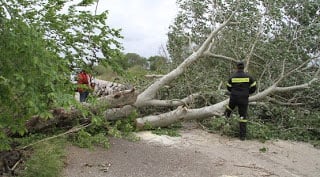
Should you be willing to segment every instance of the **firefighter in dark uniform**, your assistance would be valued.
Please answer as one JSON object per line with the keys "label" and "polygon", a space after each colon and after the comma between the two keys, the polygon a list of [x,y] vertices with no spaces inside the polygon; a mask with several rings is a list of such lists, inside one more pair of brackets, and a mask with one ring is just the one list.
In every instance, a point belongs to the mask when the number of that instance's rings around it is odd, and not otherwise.
{"label": "firefighter in dark uniform", "polygon": [[256,83],[255,79],[248,74],[244,72],[244,63],[242,62],[238,62],[236,66],[237,67],[237,71],[230,77],[227,84],[227,88],[230,93],[230,99],[225,112],[225,116],[228,118],[230,117],[232,110],[236,107],[238,107],[238,111],[240,116],[239,124],[240,134],[240,139],[245,141],[246,135],[247,111],[248,107],[248,102],[249,94],[255,93],[256,89]]}

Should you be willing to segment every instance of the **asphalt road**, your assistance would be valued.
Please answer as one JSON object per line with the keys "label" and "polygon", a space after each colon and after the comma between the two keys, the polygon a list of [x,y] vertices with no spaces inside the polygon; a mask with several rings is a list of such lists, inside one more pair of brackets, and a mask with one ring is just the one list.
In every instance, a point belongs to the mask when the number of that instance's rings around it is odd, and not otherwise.
{"label": "asphalt road", "polygon": [[[149,132],[139,132],[138,135],[142,139],[137,142],[131,142],[122,139],[110,138],[111,148],[108,150],[98,147],[93,150],[84,149],[70,145],[67,148],[66,168],[63,172],[63,176],[68,177],[232,177],[315,177],[320,175],[320,150],[315,148],[309,144],[296,142],[282,141],[271,141],[263,143],[255,141],[241,141],[237,139],[232,139],[215,134],[211,134],[199,129],[188,129],[181,132],[182,137],[172,137],[155,135]],[[265,149],[265,152],[261,152],[260,149]]]}

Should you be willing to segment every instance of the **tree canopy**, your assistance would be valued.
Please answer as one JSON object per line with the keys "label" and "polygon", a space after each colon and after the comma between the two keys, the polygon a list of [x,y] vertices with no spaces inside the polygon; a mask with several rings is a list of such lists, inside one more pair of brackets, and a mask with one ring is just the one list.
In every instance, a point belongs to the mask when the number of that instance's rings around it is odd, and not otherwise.
{"label": "tree canopy", "polygon": [[[213,47],[205,56],[206,60],[200,61],[205,64],[193,68],[190,71],[191,75],[200,75],[195,78],[202,78],[204,70],[208,73],[206,80],[208,85],[203,87],[211,88],[213,83],[217,88],[220,82],[225,80],[233,70],[233,63],[240,60],[245,61],[249,72],[259,79],[259,90],[264,90],[277,80],[283,71],[289,72],[302,65],[319,58],[319,45],[320,3],[312,0],[304,1],[262,1],[258,0],[254,1],[212,1],[178,0],[179,12],[175,20],[173,25],[170,26],[168,48],[172,60],[179,62],[187,56],[193,53],[205,40],[212,30],[216,29],[232,13],[234,13],[234,17],[228,26],[217,35],[214,39]],[[291,77],[282,82],[282,85],[293,85],[300,84],[314,77],[316,69],[304,70],[303,74],[297,72]],[[272,97],[291,98],[296,98],[290,102],[307,101],[297,93],[286,93],[287,96],[283,97],[279,95],[272,95]],[[309,89],[308,94],[315,95],[314,89],[311,93]],[[212,78],[215,82],[211,83]],[[286,102],[286,98],[282,101]]]}

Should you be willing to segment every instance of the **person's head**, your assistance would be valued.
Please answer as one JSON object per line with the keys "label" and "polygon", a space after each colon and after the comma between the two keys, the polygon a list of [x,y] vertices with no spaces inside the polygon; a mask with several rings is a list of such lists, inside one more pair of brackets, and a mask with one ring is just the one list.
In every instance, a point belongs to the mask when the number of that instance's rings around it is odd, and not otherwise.
{"label": "person's head", "polygon": [[244,62],[240,61],[238,63],[237,61],[236,68],[239,70],[243,70],[245,65]]}

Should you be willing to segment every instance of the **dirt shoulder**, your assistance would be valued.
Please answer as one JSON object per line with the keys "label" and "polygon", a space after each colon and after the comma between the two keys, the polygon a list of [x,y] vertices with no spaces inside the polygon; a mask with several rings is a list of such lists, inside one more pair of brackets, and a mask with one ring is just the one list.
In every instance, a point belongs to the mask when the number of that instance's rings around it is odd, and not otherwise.
{"label": "dirt shoulder", "polygon": [[[315,148],[309,144],[296,142],[282,141],[270,141],[263,143],[255,141],[243,141],[209,133],[203,130],[196,128],[189,128],[180,131],[181,137],[158,136],[146,131],[136,133],[142,139],[137,142],[131,142],[121,139],[111,138],[111,148],[108,150],[98,147],[93,150],[84,149],[73,146],[67,146],[67,152],[66,167],[63,172],[64,177],[149,177],[193,177],[197,176],[206,177],[258,177],[276,176],[283,177],[314,177],[320,175],[320,150]],[[261,153],[262,149],[267,151]]]}

